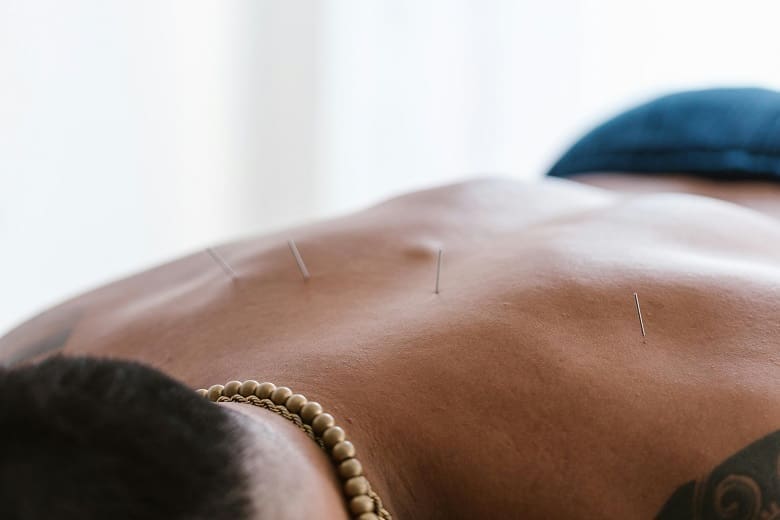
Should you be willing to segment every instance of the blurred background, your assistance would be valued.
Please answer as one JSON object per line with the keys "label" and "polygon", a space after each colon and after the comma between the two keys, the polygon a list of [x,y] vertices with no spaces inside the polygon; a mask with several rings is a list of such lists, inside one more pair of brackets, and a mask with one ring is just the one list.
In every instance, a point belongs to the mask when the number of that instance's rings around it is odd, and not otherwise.
{"label": "blurred background", "polygon": [[720,86],[780,87],[780,38],[776,37],[780,6],[777,1],[483,0],[285,0],[132,0],[0,0],[0,333],[47,306],[92,287],[170,258],[226,241],[352,211],[406,191],[483,175],[501,175],[525,179],[538,178],[573,139],[602,119],[634,103],[674,90]]}

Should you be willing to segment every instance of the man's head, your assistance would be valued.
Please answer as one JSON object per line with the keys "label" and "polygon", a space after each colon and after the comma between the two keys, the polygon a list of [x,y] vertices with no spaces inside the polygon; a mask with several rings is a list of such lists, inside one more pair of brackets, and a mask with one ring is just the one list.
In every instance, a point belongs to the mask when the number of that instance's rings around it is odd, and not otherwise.
{"label": "man's head", "polygon": [[315,517],[325,520],[343,520],[347,517],[339,484],[329,460],[314,442],[284,419],[258,407],[233,403],[211,403],[169,376],[138,363],[92,358],[71,358],[59,356],[36,364],[0,370],[0,518],[78,520],[108,519],[186,520],[279,520]]}
{"label": "man's head", "polygon": [[55,357],[38,364],[8,370],[0,368],[0,518],[33,519],[45,518],[70,519],[182,519],[249,518],[252,507],[243,457],[246,442],[239,420],[225,408],[202,400],[192,391],[169,377],[136,363],[82,358]]}

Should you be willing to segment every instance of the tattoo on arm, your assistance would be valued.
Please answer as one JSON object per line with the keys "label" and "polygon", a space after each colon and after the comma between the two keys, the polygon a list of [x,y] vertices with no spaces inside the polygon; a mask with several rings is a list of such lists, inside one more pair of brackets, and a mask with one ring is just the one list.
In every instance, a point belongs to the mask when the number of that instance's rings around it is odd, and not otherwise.
{"label": "tattoo on arm", "polygon": [[40,355],[51,353],[61,350],[69,341],[83,314],[81,307],[71,305],[67,308],[57,308],[47,311],[35,318],[24,323],[4,336],[0,336],[0,366],[10,367]]}
{"label": "tattoo on arm", "polygon": [[724,461],[706,476],[698,480],[685,483],[675,491],[657,515],[656,520],[780,520],[780,439],[780,431],[776,431],[753,443]]}
{"label": "tattoo on arm", "polygon": [[72,329],[66,328],[48,336],[32,344],[26,346],[24,350],[10,360],[10,364],[15,364],[24,361],[37,355],[58,351],[66,344],[72,333]]}

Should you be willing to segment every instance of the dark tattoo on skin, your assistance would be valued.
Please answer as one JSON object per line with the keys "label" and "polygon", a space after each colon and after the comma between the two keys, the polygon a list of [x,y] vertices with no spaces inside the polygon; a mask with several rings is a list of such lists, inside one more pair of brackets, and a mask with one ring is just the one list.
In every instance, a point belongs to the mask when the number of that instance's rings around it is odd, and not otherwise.
{"label": "dark tattoo on skin", "polygon": [[34,356],[46,353],[54,352],[61,349],[68,341],[72,333],[72,329],[68,328],[57,331],[41,340],[27,346],[21,354],[14,358],[10,359],[9,364],[15,364],[26,360]]}
{"label": "dark tattoo on skin", "polygon": [[48,311],[14,329],[4,336],[0,336],[0,366],[11,367],[38,356],[59,351],[66,345],[71,338],[76,327],[83,314],[81,307],[69,306],[69,308],[56,308]]}
{"label": "dark tattoo on skin", "polygon": [[743,449],[729,458],[700,480],[688,482],[678,488],[667,501],[655,519],[660,520],[780,520],[780,431],[775,431]]}

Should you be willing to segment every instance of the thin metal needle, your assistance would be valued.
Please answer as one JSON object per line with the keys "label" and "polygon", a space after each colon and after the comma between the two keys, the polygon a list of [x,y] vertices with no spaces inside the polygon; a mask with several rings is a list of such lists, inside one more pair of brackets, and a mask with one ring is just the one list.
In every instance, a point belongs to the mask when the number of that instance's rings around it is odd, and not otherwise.
{"label": "thin metal needle", "polygon": [[442,254],[442,250],[440,249],[438,250],[437,265],[436,275],[435,286],[435,294],[439,294],[439,287],[440,273]]}
{"label": "thin metal needle", "polygon": [[206,251],[216,263],[220,265],[224,272],[234,281],[238,278],[234,271],[229,265],[215,250],[210,247],[207,247]]}
{"label": "thin metal needle", "polygon": [[288,240],[288,245],[295,259],[304,280],[305,282],[311,277],[305,265],[294,241],[295,240]]}
{"label": "thin metal needle", "polygon": [[643,337],[646,337],[646,333],[640,306],[637,293],[635,291],[633,294],[634,297],[637,310],[641,328],[641,330]]}

